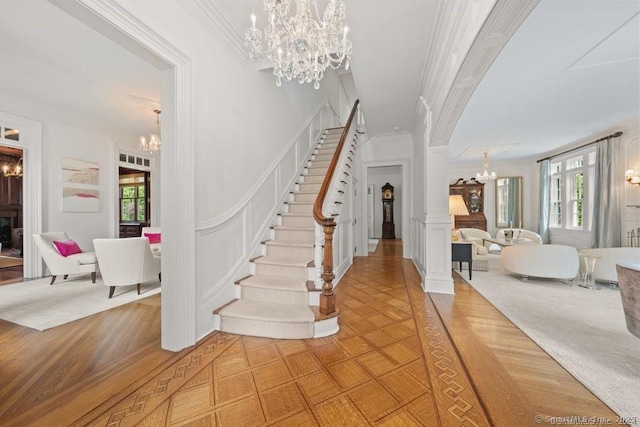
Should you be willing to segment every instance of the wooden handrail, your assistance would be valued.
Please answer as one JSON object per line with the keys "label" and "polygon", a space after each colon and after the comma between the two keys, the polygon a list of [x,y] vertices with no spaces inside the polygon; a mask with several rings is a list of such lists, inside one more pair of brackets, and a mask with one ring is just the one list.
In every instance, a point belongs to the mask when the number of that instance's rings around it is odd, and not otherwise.
{"label": "wooden handrail", "polygon": [[314,204],[313,214],[316,222],[323,227],[325,241],[322,268],[323,268],[322,277],[323,283],[319,309],[322,314],[330,314],[335,312],[335,297],[333,293],[333,280],[335,276],[333,272],[333,254],[332,245],[333,235],[336,225],[334,217],[325,217],[322,209],[334,175],[337,164],[341,154],[360,100],[356,100],[344,128],[333,157],[329,166],[318,195]]}

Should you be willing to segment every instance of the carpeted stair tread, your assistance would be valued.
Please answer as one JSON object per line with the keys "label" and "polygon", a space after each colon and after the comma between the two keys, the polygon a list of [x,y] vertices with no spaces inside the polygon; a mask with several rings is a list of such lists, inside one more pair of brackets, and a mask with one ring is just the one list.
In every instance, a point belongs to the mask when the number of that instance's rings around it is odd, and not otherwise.
{"label": "carpeted stair tread", "polygon": [[253,275],[239,282],[239,286],[247,286],[273,290],[308,292],[307,286],[305,280],[277,276],[259,275]]}
{"label": "carpeted stair tread", "polygon": [[278,323],[313,323],[315,320],[315,316],[312,310],[308,306],[292,304],[286,304],[268,303],[257,301],[243,300],[239,300],[220,311],[220,316]]}
{"label": "carpeted stair tread", "polygon": [[314,243],[309,243],[291,242],[275,240],[276,239],[272,240],[269,240],[265,242],[266,245],[271,246],[285,246],[289,247],[308,248],[312,248],[314,247]]}
{"label": "carpeted stair tread", "polygon": [[[301,231],[315,231],[314,227],[293,227],[281,225],[278,225],[273,227],[274,229],[278,230],[282,230]],[[308,202],[311,203],[312,205],[312,202]]]}
{"label": "carpeted stair tread", "polygon": [[305,258],[301,260],[271,256],[270,255],[266,255],[258,258],[252,261],[257,264],[270,265],[282,266],[295,267],[306,267],[313,260],[311,259]]}

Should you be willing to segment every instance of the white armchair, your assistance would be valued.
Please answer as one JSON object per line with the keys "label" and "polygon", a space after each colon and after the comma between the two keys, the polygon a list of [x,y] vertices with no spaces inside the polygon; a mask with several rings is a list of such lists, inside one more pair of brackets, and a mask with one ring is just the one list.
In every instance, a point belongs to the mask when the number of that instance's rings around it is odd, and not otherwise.
{"label": "white armchair", "polygon": [[159,259],[153,257],[147,237],[137,238],[107,239],[94,239],[94,245],[102,277],[105,285],[110,287],[109,298],[113,296],[116,286],[136,285],[138,294],[140,294],[140,284],[156,278],[160,279],[161,268]]}
{"label": "white armchair", "polygon": [[473,270],[482,271],[488,271],[488,262],[487,255],[489,251],[488,246],[484,244],[483,239],[487,239],[491,238],[490,234],[483,230],[472,228],[462,228],[458,230],[458,241],[467,241],[472,243]]}
{"label": "white armchair", "polygon": [[65,280],[69,274],[74,274],[91,273],[92,282],[95,283],[96,279],[96,273],[98,265],[95,252],[85,252],[69,255],[65,257],[60,254],[54,245],[54,241],[64,242],[70,240],[65,232],[46,232],[48,233],[35,234],[32,236],[48,269],[52,273],[51,286],[59,275],[63,275]]}

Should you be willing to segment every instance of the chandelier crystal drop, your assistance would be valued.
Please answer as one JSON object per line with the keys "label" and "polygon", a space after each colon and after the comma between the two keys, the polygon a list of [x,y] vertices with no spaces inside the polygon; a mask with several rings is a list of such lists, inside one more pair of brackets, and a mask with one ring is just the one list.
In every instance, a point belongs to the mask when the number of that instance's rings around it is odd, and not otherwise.
{"label": "chandelier crystal drop", "polygon": [[157,114],[156,125],[156,133],[150,135],[148,141],[146,136],[140,136],[140,149],[152,155],[156,155],[160,153],[161,149],[160,128],[159,116],[162,111],[155,109],[157,110],[152,110]]}
{"label": "chandelier crystal drop", "polygon": [[263,32],[256,28],[256,16],[251,14],[251,27],[245,31],[245,42],[248,47],[251,59],[266,59],[274,64],[273,72],[276,77],[276,85],[280,87],[283,80],[288,81],[297,79],[300,84],[313,82],[314,88],[318,89],[327,67],[337,70],[343,63],[348,71],[352,44],[347,38],[348,27],[343,25],[346,8],[343,0],[329,0],[323,15],[319,14],[316,0],[295,0],[295,15],[288,16],[292,0],[263,0],[265,14],[268,18],[268,24]]}
{"label": "chandelier crystal drop", "polygon": [[490,174],[488,172],[488,153],[484,151],[484,170],[482,174],[478,173],[476,176],[476,180],[478,181],[495,180],[497,177],[495,171]]}

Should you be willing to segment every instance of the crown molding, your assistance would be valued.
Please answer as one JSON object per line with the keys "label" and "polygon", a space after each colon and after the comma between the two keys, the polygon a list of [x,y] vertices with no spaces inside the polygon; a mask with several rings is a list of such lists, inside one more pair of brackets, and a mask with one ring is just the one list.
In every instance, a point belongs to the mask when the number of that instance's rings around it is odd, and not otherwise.
{"label": "crown molding", "polygon": [[214,1],[200,0],[183,0],[180,3],[185,9],[191,15],[217,40],[232,54],[238,59],[243,62],[247,62],[249,57],[248,51],[243,42],[243,37],[241,31],[227,18],[222,10]]}

